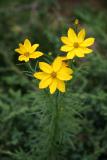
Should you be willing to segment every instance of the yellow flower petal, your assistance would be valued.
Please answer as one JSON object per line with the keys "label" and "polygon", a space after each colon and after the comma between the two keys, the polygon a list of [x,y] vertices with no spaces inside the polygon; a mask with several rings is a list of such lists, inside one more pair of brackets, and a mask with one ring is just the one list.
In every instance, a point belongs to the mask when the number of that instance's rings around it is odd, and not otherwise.
{"label": "yellow flower petal", "polygon": [[64,81],[58,80],[57,81],[57,88],[60,90],[58,91],[65,92],[65,85]]}
{"label": "yellow flower petal", "polygon": [[85,56],[84,53],[80,52],[79,54],[77,51],[76,56],[79,57],[84,57]]}
{"label": "yellow flower petal", "polygon": [[55,59],[52,65],[53,65],[53,68],[54,72],[57,72],[60,68],[62,64],[62,61],[60,57],[59,57],[55,58]]}
{"label": "yellow flower petal", "polygon": [[24,55],[20,55],[18,59],[20,61],[21,61],[25,60],[25,56]]}
{"label": "yellow flower petal", "polygon": [[29,60],[29,58],[27,56],[25,59],[25,62],[28,62]]}
{"label": "yellow flower petal", "polygon": [[39,65],[40,69],[46,73],[52,73],[53,70],[52,69],[51,65],[48,64],[44,62],[39,62]]}
{"label": "yellow flower petal", "polygon": [[30,53],[34,52],[39,46],[39,44],[35,44],[33,45],[32,45],[30,49]]}
{"label": "yellow flower petal", "polygon": [[85,29],[81,29],[81,30],[78,34],[78,40],[79,42],[83,42],[83,41],[85,37]]}
{"label": "yellow flower petal", "polygon": [[41,80],[42,79],[48,78],[50,75],[44,72],[36,72],[36,74],[35,72],[33,76],[36,78]]}
{"label": "yellow flower petal", "polygon": [[39,86],[40,89],[46,88],[51,84],[52,80],[52,78],[50,77],[48,78],[46,78],[40,81]]}
{"label": "yellow flower petal", "polygon": [[83,52],[86,54],[88,54],[92,52],[93,52],[93,50],[88,48],[83,48]]}
{"label": "yellow flower petal", "polygon": [[75,55],[75,49],[73,50],[69,52],[68,51],[67,58],[68,59],[73,59]]}
{"label": "yellow flower petal", "polygon": [[73,77],[72,76],[68,74],[66,70],[63,68],[58,72],[57,73],[57,78],[60,80],[69,80]]}
{"label": "yellow flower petal", "polygon": [[68,39],[68,37],[64,36],[63,36],[62,35],[61,40],[64,44],[71,44],[73,42]]}
{"label": "yellow flower petal", "polygon": [[22,54],[21,50],[18,48],[14,50],[17,51],[15,52]]}
{"label": "yellow flower petal", "polygon": [[24,47],[25,46],[19,43],[19,45],[20,47],[14,50],[17,52],[21,54],[23,54],[27,52],[26,48]]}
{"label": "yellow flower petal", "polygon": [[24,42],[24,46],[27,50],[28,52],[31,46],[31,44],[29,40],[27,39],[26,38]]}
{"label": "yellow flower petal", "polygon": [[29,57],[32,58],[37,58],[43,55],[43,53],[39,51],[38,51],[31,53]]}
{"label": "yellow flower petal", "polygon": [[53,79],[51,84],[49,85],[50,91],[51,95],[52,94],[56,91],[57,85],[57,79]]}
{"label": "yellow flower petal", "polygon": [[84,57],[84,53],[82,48],[78,48],[76,49],[75,50],[75,55],[78,57]]}
{"label": "yellow flower petal", "polygon": [[62,56],[59,56],[59,57],[62,61],[67,60],[67,57],[65,56],[60,57]]}
{"label": "yellow flower petal", "polygon": [[95,38],[87,38],[87,39],[83,41],[83,44],[82,42],[80,46],[83,47],[87,47],[93,45],[93,44],[95,40]]}
{"label": "yellow flower petal", "polygon": [[23,61],[28,62],[29,61],[29,57],[25,57],[24,55],[20,55],[18,59],[19,61]]}
{"label": "yellow flower petal", "polygon": [[28,52],[26,48],[25,48],[23,44],[20,48],[20,50],[22,53],[23,54],[27,52]]}
{"label": "yellow flower petal", "polygon": [[73,46],[64,45],[59,49],[64,52],[68,52],[72,50],[73,48]]}
{"label": "yellow flower petal", "polygon": [[68,37],[71,42],[73,42],[77,41],[77,37],[75,31],[71,28],[69,28],[68,33]]}
{"label": "yellow flower petal", "polygon": [[61,67],[65,69],[63,70],[68,74],[72,74],[73,72],[74,71],[70,68],[66,67]]}

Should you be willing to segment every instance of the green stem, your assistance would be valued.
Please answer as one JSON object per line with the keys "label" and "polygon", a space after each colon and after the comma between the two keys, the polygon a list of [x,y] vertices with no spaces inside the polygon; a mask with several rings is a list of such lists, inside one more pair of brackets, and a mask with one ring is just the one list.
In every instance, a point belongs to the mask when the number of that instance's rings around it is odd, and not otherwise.
{"label": "green stem", "polygon": [[29,69],[33,72],[34,72],[34,70],[31,65],[29,61],[27,64],[27,65]]}
{"label": "green stem", "polygon": [[56,154],[57,150],[56,146],[57,147],[56,145],[58,137],[58,125],[59,111],[59,91],[58,94],[55,95],[55,106],[52,107],[54,107],[54,111],[53,115],[54,113],[53,123],[52,128],[53,126],[52,130],[53,128],[52,139],[52,145],[51,143],[52,146],[50,156],[49,158],[51,158],[51,160],[57,160],[57,152]]}

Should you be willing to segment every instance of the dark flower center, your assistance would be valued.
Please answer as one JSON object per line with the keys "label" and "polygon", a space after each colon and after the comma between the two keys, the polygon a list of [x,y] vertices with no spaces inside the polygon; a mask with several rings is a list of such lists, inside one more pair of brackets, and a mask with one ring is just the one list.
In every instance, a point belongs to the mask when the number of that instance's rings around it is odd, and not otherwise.
{"label": "dark flower center", "polygon": [[54,79],[56,77],[56,73],[54,72],[52,72],[51,75]]}
{"label": "dark flower center", "polygon": [[73,46],[75,47],[73,48],[78,48],[79,46],[79,45],[76,41]]}
{"label": "dark flower center", "polygon": [[24,53],[24,56],[28,57],[29,56],[29,52],[25,52],[27,53]]}

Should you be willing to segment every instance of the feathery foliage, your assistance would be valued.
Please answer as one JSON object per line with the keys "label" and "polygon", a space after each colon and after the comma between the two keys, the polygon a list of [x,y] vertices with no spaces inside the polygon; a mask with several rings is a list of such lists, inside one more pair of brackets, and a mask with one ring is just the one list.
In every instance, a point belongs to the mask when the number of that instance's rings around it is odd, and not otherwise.
{"label": "feathery foliage", "polygon": [[[59,94],[57,93],[53,96],[49,95],[47,90],[46,91],[39,91],[34,79],[32,80],[30,69],[22,63],[19,65],[17,61],[17,56],[14,52],[14,48],[16,48],[17,43],[28,37],[34,42],[39,42],[42,47],[41,51],[50,52],[54,55],[58,49],[60,45],[58,38],[62,32],[66,32],[67,28],[71,25],[72,14],[71,9],[67,16],[66,10],[63,16],[61,12],[62,8],[58,1],[48,0],[44,1],[40,0],[34,1],[16,1],[12,2],[8,0],[1,1],[0,14],[0,35],[1,39],[0,46],[0,103],[0,159],[3,160],[78,160],[105,160],[101,157],[107,157],[106,151],[107,149],[107,103],[107,74],[106,41],[107,33],[106,12],[99,9],[94,10],[89,6],[85,5],[81,7],[76,7],[73,9],[73,13],[81,22],[81,23],[87,27],[89,31],[97,40],[95,47],[95,52],[87,58],[73,62],[74,64],[74,69],[76,65],[78,68],[75,72],[73,80],[69,84],[66,94]],[[32,65],[35,65],[34,60]]]}

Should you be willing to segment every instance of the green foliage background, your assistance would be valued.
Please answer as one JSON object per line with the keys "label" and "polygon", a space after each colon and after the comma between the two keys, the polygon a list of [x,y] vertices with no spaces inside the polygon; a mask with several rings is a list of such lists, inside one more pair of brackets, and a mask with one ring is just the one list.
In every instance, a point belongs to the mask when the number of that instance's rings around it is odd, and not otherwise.
{"label": "green foliage background", "polygon": [[[6,0],[1,0],[0,3],[0,160],[107,160],[107,54],[107,13],[106,8],[107,4],[106,0],[101,2],[99,1],[73,1],[67,0],[68,1],[59,0],[61,1],[53,0],[20,0],[16,1]],[[66,33],[69,26],[72,26],[75,18],[79,18],[81,27],[85,27],[88,33],[87,34],[95,37],[96,41],[93,54],[89,55],[84,59],[77,60],[74,64],[76,67],[74,77],[70,84],[66,94],[59,96],[59,109],[57,112],[56,108],[55,99],[57,95],[52,96],[38,89],[37,84],[27,71],[29,67],[22,63],[20,65],[17,59],[18,55],[14,51],[18,44],[26,38],[29,38],[32,42],[36,42],[40,43],[40,49],[47,54],[51,51],[54,57],[58,52],[60,45],[60,36]],[[32,61],[34,66],[36,61]],[[58,111],[58,117],[56,114]],[[56,119],[58,123],[56,125]]]}

